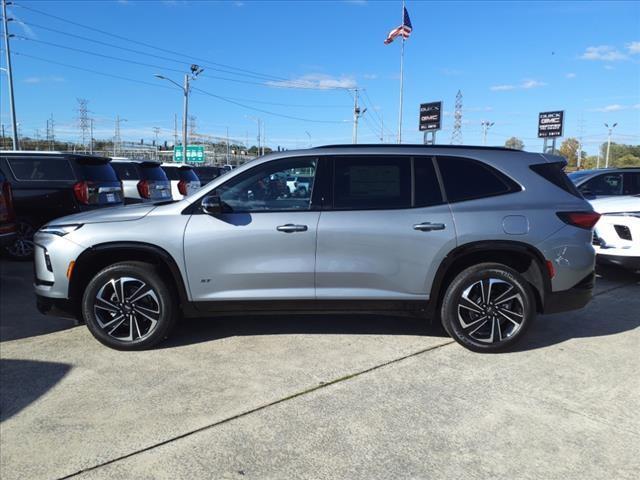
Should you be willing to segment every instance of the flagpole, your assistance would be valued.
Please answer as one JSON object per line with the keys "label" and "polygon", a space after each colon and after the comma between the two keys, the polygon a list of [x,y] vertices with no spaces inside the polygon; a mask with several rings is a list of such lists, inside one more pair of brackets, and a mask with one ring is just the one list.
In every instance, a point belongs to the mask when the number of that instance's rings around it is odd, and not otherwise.
{"label": "flagpole", "polygon": [[[398,130],[398,134],[397,143],[401,145],[402,139],[402,125],[403,103],[403,74],[404,54],[404,50],[405,38],[402,34],[402,39],[400,61],[400,84],[399,107]],[[402,5],[402,20],[401,25],[404,25],[404,18],[405,4],[404,0],[403,0]]]}

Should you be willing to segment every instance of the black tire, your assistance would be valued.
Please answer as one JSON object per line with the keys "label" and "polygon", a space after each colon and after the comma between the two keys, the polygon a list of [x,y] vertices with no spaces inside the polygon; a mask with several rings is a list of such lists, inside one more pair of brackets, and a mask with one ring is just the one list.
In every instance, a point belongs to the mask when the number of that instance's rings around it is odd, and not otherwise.
{"label": "black tire", "polygon": [[16,219],[17,235],[14,241],[10,244],[4,247],[4,253],[10,258],[14,260],[27,261],[33,259],[34,250],[33,237],[37,229],[37,228],[29,219]]}
{"label": "black tire", "polygon": [[154,266],[148,263],[131,261],[113,264],[97,273],[87,286],[82,299],[82,314],[88,328],[94,337],[103,344],[116,350],[143,350],[155,346],[166,338],[175,324],[178,317],[178,302],[172,291]]}
{"label": "black tire", "polygon": [[459,273],[447,288],[443,300],[440,313],[444,328],[459,344],[472,351],[486,353],[502,351],[515,344],[526,332],[536,315],[535,295],[530,284],[515,270],[505,265],[496,263],[483,263],[468,268]]}

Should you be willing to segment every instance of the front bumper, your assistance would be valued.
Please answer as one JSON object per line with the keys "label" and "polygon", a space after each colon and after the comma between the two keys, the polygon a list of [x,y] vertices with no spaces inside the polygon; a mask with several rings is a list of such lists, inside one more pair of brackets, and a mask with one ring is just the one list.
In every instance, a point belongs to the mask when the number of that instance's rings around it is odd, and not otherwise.
{"label": "front bumper", "polygon": [[593,296],[593,290],[595,286],[595,270],[573,287],[567,290],[555,292],[550,292],[545,295],[543,310],[543,314],[548,314],[557,313],[580,309],[587,305]]}

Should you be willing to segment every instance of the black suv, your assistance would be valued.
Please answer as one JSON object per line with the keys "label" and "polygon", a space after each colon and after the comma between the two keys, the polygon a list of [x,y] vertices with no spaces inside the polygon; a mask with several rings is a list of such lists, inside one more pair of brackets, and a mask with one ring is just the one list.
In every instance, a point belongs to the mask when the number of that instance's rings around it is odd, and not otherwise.
{"label": "black suv", "polygon": [[0,169],[6,178],[11,183],[17,227],[17,237],[13,243],[4,247],[4,251],[12,258],[21,259],[30,259],[33,253],[32,236],[40,226],[53,219],[74,213],[98,208],[123,204],[122,185],[110,164],[110,159],[94,156],[53,152],[39,152],[11,151],[0,153]]}

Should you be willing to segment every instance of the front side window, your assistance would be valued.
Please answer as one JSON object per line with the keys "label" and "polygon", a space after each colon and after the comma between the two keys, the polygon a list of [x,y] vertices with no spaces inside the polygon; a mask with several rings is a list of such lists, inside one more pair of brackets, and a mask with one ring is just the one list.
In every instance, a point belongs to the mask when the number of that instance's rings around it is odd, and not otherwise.
{"label": "front side window", "polygon": [[334,159],[334,208],[354,210],[411,208],[411,166],[409,157],[389,156],[359,156],[357,157],[338,157]]}
{"label": "front side window", "polygon": [[521,190],[519,186],[493,168],[481,162],[467,158],[442,156],[437,159],[439,168],[449,203],[482,198],[505,194]]}
{"label": "front side window", "polygon": [[[317,158],[295,158],[269,162],[258,166],[231,179],[219,187],[215,191],[220,198],[225,208],[232,212],[289,211],[304,211],[310,209],[317,164]],[[304,178],[305,182],[289,180],[292,178]]]}
{"label": "front side window", "polygon": [[624,173],[624,195],[636,195],[640,194],[640,173],[634,172]]}
{"label": "front side window", "polygon": [[66,158],[28,157],[18,157],[16,158],[8,158],[7,161],[16,179],[20,181],[71,181],[75,180],[75,176],[71,166]]}
{"label": "front side window", "polygon": [[613,173],[609,174],[602,174],[586,182],[578,188],[584,195],[605,196],[621,195],[623,183],[622,178],[622,174],[618,173]]}

